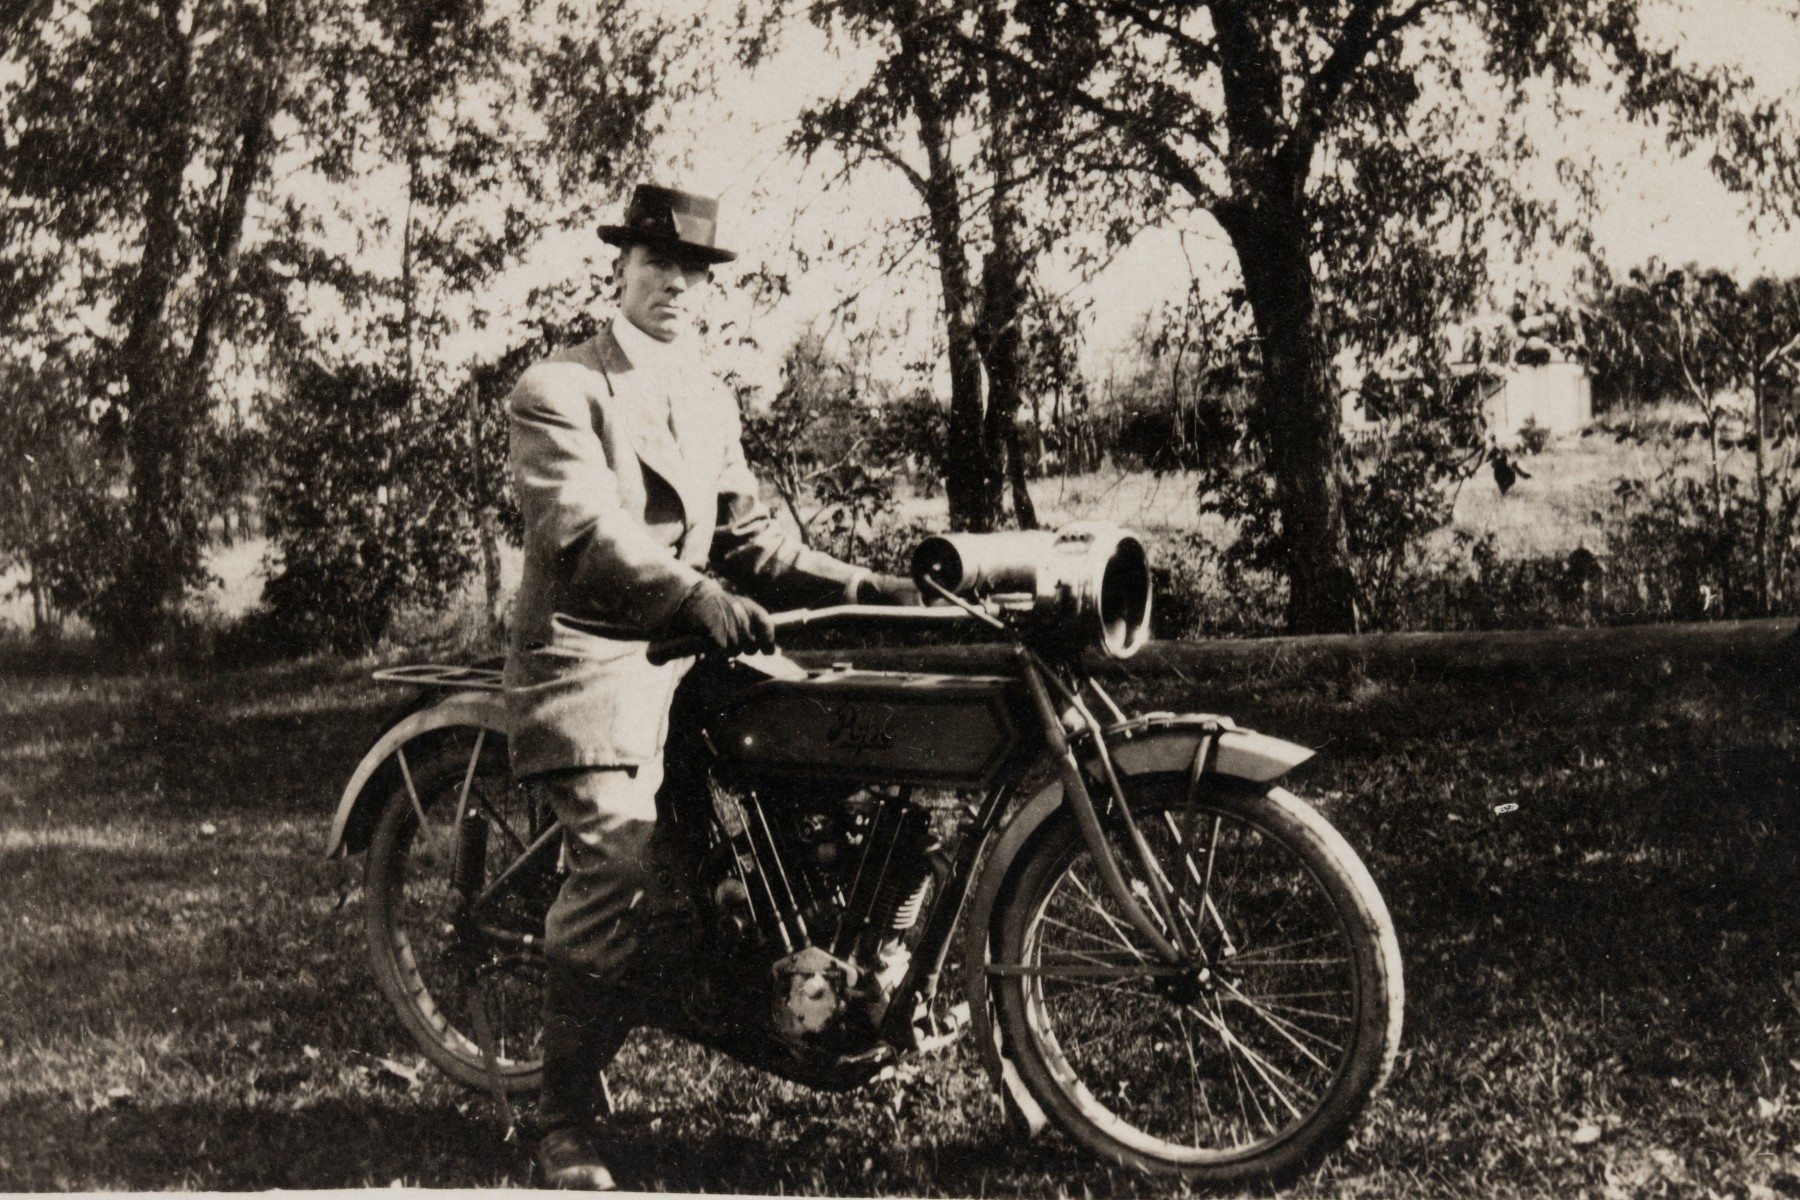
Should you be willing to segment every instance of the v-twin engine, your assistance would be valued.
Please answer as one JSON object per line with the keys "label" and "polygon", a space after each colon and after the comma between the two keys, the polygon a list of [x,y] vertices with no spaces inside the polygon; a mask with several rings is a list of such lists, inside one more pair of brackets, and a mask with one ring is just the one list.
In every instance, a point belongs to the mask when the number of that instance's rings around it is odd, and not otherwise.
{"label": "v-twin engine", "polygon": [[785,786],[765,797],[760,789],[731,787],[713,779],[710,789],[714,815],[723,837],[708,860],[706,884],[719,943],[732,958],[767,984],[769,1025],[789,1043],[839,1053],[871,1046],[912,958],[905,936],[916,926],[932,884],[935,841],[929,811],[914,803],[910,789]]}

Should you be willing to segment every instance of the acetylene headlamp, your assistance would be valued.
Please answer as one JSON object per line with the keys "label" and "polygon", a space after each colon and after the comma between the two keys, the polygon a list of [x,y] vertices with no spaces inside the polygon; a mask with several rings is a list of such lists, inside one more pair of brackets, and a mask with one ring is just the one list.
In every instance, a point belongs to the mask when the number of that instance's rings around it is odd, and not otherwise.
{"label": "acetylene headlamp", "polygon": [[1075,522],[1058,530],[936,535],[920,543],[912,558],[912,576],[927,599],[936,594],[932,583],[958,595],[1016,602],[1060,631],[1118,660],[1132,656],[1149,638],[1152,587],[1148,556],[1140,539],[1130,531],[1107,522]]}

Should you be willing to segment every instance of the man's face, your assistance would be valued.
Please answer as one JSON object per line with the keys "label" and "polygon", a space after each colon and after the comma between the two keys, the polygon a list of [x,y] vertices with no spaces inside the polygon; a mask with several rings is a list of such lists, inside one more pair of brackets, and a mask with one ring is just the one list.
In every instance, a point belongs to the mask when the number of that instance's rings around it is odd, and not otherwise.
{"label": "man's face", "polygon": [[620,307],[623,316],[648,336],[665,343],[673,340],[687,323],[686,293],[711,277],[709,266],[684,259],[665,249],[634,243],[624,249],[617,270],[621,292]]}

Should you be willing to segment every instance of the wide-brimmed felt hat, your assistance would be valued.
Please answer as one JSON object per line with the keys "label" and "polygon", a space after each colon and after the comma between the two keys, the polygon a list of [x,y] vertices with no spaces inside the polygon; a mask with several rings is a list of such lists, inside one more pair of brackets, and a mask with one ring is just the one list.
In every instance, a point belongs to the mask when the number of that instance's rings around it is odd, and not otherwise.
{"label": "wide-brimmed felt hat", "polygon": [[735,260],[737,253],[715,246],[718,203],[715,199],[660,186],[641,184],[635,188],[621,224],[600,226],[599,235],[604,242],[621,247],[640,244],[662,248],[694,261],[720,263]]}

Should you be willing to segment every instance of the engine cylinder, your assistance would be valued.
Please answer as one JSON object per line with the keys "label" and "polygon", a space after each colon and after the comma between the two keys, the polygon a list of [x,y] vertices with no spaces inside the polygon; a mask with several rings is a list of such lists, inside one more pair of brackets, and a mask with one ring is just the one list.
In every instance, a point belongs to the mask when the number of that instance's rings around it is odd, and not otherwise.
{"label": "engine cylinder", "polygon": [[860,927],[879,938],[910,929],[918,920],[931,875],[929,853],[934,845],[927,812],[910,806],[883,809],[867,836],[850,903],[850,912],[860,915]]}

